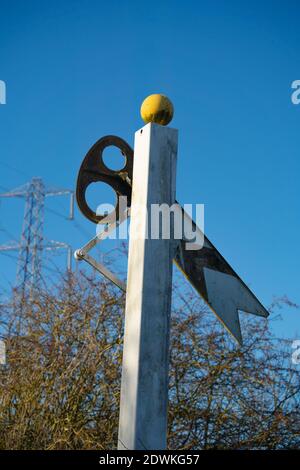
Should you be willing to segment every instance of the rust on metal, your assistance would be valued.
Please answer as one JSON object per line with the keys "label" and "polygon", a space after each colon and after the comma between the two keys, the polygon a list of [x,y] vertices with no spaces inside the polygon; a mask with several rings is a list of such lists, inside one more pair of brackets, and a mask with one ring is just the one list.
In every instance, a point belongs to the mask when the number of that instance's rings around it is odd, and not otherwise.
{"label": "rust on metal", "polygon": [[[117,221],[119,214],[119,196],[127,196],[127,203],[129,208],[131,203],[131,188],[133,165],[133,149],[122,139],[113,135],[108,135],[97,141],[91,148],[86,155],[81,165],[77,179],[76,194],[77,203],[84,216],[94,223],[101,223],[105,217],[105,224],[108,217],[101,215],[97,215],[89,206],[86,200],[86,191],[89,185],[93,183],[100,182],[106,183],[113,188],[117,195],[117,203],[115,209],[115,216]],[[124,167],[119,171],[112,170],[106,166],[103,160],[103,152],[107,146],[113,146],[119,148],[121,152],[124,156],[126,161]]]}

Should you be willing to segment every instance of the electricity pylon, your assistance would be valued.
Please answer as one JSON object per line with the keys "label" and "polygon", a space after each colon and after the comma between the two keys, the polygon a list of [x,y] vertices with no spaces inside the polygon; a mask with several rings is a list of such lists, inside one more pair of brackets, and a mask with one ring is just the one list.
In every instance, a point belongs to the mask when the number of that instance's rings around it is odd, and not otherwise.
{"label": "electricity pylon", "polygon": [[67,250],[68,256],[67,267],[71,270],[71,265],[72,253],[70,245],[57,241],[46,241],[43,236],[44,214],[44,207],[45,197],[54,196],[70,195],[70,213],[69,218],[73,219],[74,196],[73,191],[65,189],[46,188],[41,178],[34,177],[31,181],[20,187],[5,193],[0,194],[0,197],[10,198],[21,197],[25,199],[25,206],[21,238],[19,243],[15,242],[0,246],[0,251],[9,251],[13,250],[19,252],[18,258],[16,282],[16,289],[22,298],[30,296],[40,285],[42,277],[42,256],[43,250],[52,250],[63,249]]}

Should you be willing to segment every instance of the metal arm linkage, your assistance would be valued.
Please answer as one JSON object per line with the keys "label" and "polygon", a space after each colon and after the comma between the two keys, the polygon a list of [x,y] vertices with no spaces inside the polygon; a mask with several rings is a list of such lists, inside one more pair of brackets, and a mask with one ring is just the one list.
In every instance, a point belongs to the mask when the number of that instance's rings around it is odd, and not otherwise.
{"label": "metal arm linkage", "polygon": [[119,220],[115,220],[114,222],[108,223],[103,231],[92,239],[81,248],[76,250],[74,254],[76,261],[84,260],[99,272],[112,282],[123,291],[126,292],[126,283],[125,283],[119,279],[109,270],[101,263],[97,261],[88,254],[90,250],[94,247],[99,243],[108,238],[109,234],[114,230],[129,217],[130,208],[128,208],[120,215]]}

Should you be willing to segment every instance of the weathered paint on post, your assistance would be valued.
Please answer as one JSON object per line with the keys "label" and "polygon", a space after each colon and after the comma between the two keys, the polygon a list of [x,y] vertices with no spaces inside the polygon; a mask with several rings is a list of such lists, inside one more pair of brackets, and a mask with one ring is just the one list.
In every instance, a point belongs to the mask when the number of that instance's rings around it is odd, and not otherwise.
{"label": "weathered paint on post", "polygon": [[166,449],[169,352],[169,335],[172,285],[172,261],[174,254],[174,244],[171,231],[171,239],[147,239],[147,228],[150,232],[146,210],[150,214],[151,204],[165,204],[172,205],[175,201],[177,146],[177,130],[150,123],[135,133],[135,138],[131,218],[128,269],[122,377],[118,449]]}

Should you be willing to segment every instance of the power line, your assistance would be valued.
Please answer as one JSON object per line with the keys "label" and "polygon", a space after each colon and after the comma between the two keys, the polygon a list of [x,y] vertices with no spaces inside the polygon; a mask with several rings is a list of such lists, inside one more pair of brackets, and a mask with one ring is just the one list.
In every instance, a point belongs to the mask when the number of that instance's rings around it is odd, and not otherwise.
{"label": "power line", "polygon": [[18,241],[14,235],[9,231],[3,227],[1,229],[0,227],[0,231],[2,231],[8,235],[8,237],[12,239],[17,242]]}
{"label": "power line", "polygon": [[75,227],[84,237],[86,240],[86,237],[91,238],[91,234],[84,228],[83,228],[81,224],[80,224],[76,221],[73,222]]}
{"label": "power line", "polygon": [[0,160],[0,165],[7,168],[8,169],[28,178],[30,176],[27,174],[23,171],[5,162],[1,161]]}

